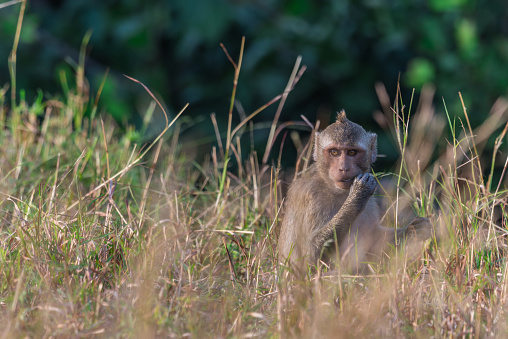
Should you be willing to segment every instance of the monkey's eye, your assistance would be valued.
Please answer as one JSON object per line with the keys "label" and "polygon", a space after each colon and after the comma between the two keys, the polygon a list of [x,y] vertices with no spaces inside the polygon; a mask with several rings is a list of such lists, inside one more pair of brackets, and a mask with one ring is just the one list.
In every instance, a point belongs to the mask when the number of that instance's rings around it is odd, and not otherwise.
{"label": "monkey's eye", "polygon": [[338,156],[339,152],[337,149],[331,149],[329,152],[330,155],[334,157],[337,156]]}
{"label": "monkey's eye", "polygon": [[348,150],[347,153],[348,156],[355,156],[358,152],[355,150]]}

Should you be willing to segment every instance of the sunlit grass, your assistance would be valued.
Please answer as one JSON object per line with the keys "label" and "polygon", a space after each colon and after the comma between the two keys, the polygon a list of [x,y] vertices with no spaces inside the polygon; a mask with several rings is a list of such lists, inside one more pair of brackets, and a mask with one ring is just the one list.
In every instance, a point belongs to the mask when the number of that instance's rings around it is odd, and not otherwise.
{"label": "sunlit grass", "polygon": [[[384,110],[375,117],[391,133],[400,158],[392,173],[376,173],[377,178],[386,180],[384,225],[401,228],[408,215],[428,216],[436,228],[433,237],[423,244],[411,244],[396,250],[384,264],[371,263],[372,274],[357,277],[343,272],[333,276],[313,276],[304,281],[294,281],[288,269],[277,263],[276,243],[284,196],[281,168],[268,162],[274,138],[283,138],[275,116],[265,154],[245,153],[251,146],[241,145],[239,136],[249,131],[247,121],[273,103],[283,102],[305,70],[298,59],[285,91],[235,125],[230,122],[226,131],[220,131],[212,117],[218,140],[207,161],[189,159],[181,149],[178,120],[149,145],[136,145],[136,133],[122,133],[112,120],[98,116],[100,92],[89,96],[80,63],[74,85],[67,84],[62,99],[44,100],[42,96],[30,104],[22,96],[6,101],[7,87],[0,89],[0,296],[0,334],[4,337],[75,337],[80,336],[189,337],[468,337],[503,336],[508,334],[506,236],[506,147],[501,143],[505,138],[508,104],[500,98],[483,124],[474,130],[469,124],[468,112],[447,112],[444,117],[434,113],[431,88],[423,89],[418,104],[409,98],[407,107],[399,94],[392,104],[382,86],[376,87]],[[296,173],[308,167],[311,145],[301,143]],[[231,60],[236,70],[229,114],[233,112],[240,65]],[[308,121],[281,125],[310,125]]]}
{"label": "sunlit grass", "polygon": [[[372,264],[373,274],[364,276],[315,276],[304,282],[293,281],[288,271],[276,263],[276,238],[283,202],[279,168],[262,164],[254,153],[241,162],[240,145],[231,143],[237,170],[223,174],[224,152],[214,151],[212,160],[198,164],[186,159],[179,151],[178,135],[170,130],[146,153],[117,130],[112,120],[84,119],[82,129],[75,129],[73,111],[77,109],[74,100],[22,102],[11,110],[2,105],[4,129],[0,130],[0,190],[3,216],[0,237],[0,313],[4,336],[136,335],[265,337],[270,336],[378,336],[481,336],[506,333],[507,265],[505,258],[505,191],[490,174],[490,161],[475,153],[490,136],[506,121],[506,102],[498,101],[492,113],[500,124],[484,124],[471,134],[459,118],[436,116],[430,103],[423,101],[433,97],[424,92],[417,109],[409,117],[403,105],[385,111],[403,156],[395,170],[393,192],[389,194],[385,224],[393,226],[408,211],[430,217],[436,229],[434,238],[422,245],[400,250],[384,265]],[[453,138],[444,139],[447,126]],[[492,180],[491,190],[486,190],[486,180]]]}

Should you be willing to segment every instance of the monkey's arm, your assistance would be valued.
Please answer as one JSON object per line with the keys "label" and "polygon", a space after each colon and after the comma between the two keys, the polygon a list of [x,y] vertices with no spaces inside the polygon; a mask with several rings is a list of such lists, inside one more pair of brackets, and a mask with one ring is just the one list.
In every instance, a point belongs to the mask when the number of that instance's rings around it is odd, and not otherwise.
{"label": "monkey's arm", "polygon": [[323,227],[315,231],[310,240],[312,246],[311,263],[316,263],[322,253],[325,243],[330,240],[335,240],[335,235],[339,242],[348,234],[352,224],[358,215],[362,212],[377,186],[377,182],[372,175],[368,173],[364,173],[355,178],[348,197],[340,209],[332,219]]}

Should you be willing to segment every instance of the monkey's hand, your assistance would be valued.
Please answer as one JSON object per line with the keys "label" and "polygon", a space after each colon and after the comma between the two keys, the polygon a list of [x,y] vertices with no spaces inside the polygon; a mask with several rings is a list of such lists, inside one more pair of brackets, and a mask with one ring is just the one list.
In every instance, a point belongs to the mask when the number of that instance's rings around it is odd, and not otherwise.
{"label": "monkey's hand", "polygon": [[374,193],[374,192],[377,187],[377,182],[373,176],[369,173],[364,173],[359,175],[355,178],[350,190],[349,197],[353,199],[358,200],[365,203]]}

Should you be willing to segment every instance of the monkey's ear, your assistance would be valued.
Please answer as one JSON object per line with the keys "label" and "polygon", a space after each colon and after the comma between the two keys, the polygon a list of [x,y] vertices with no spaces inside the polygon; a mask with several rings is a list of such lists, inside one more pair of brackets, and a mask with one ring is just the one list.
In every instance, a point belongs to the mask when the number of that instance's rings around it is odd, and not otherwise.
{"label": "monkey's ear", "polygon": [[377,135],[374,133],[369,133],[370,135],[370,140],[369,145],[371,157],[371,163],[374,163],[377,157]]}
{"label": "monkey's ear", "polygon": [[319,150],[318,151],[319,145],[319,135],[320,133],[316,131],[315,134],[315,138],[313,154],[313,160],[316,161],[317,161],[318,154]]}

